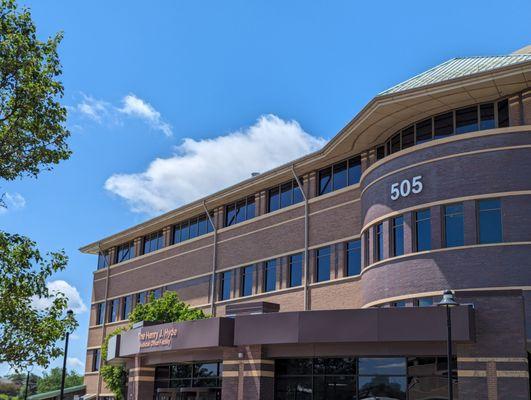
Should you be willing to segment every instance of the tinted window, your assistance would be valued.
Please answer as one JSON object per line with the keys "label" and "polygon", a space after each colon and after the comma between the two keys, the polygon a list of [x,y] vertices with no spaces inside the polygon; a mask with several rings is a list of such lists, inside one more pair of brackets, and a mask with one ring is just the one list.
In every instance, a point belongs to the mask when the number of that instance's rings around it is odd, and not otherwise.
{"label": "tinted window", "polygon": [[225,225],[228,226],[230,226],[236,223],[236,208],[235,204],[231,204],[226,207],[226,221]]}
{"label": "tinted window", "polygon": [[114,299],[110,301],[109,302],[109,307],[108,322],[114,322],[118,320],[120,300],[118,299]]}
{"label": "tinted window", "polygon": [[122,320],[125,320],[129,318],[129,315],[132,310],[132,304],[133,298],[131,294],[130,296],[126,296],[123,298],[122,317],[121,315]]}
{"label": "tinted window", "polygon": [[198,236],[206,234],[208,231],[207,225],[208,225],[207,221],[208,221],[206,216],[203,216],[198,218]]}
{"label": "tinted window", "polygon": [[139,292],[141,293],[137,293],[136,298],[136,304],[146,304],[147,302],[147,292]]}
{"label": "tinted window", "polygon": [[246,200],[244,200],[236,203],[236,223],[240,223],[246,220]]}
{"label": "tinted window", "polygon": [[417,251],[426,251],[431,249],[431,213],[429,209],[421,210],[415,213],[415,242]]}
{"label": "tinted window", "polygon": [[319,195],[320,195],[331,192],[332,190],[332,169],[331,167],[320,171],[319,174]]}
{"label": "tinted window", "polygon": [[337,190],[347,186],[347,161],[346,161],[333,165],[333,190]]}
{"label": "tinted window", "polygon": [[479,241],[481,244],[502,242],[502,232],[501,209],[501,204],[499,199],[487,199],[478,201],[478,207]]}
{"label": "tinted window", "polygon": [[416,143],[419,144],[433,139],[432,131],[432,119],[430,118],[416,124]]}
{"label": "tinted window", "polygon": [[404,254],[404,238],[403,221],[403,217],[401,216],[399,217],[393,218],[392,222],[393,224],[393,256],[399,256]]}
{"label": "tinted window", "polygon": [[163,236],[162,231],[159,231],[149,235],[144,236],[144,254],[146,254],[157,250],[163,247]]}
{"label": "tinted window", "polygon": [[326,281],[330,279],[330,247],[327,246],[316,250],[316,282]]}
{"label": "tinted window", "polygon": [[180,234],[181,232],[180,240],[181,242],[189,239],[190,237],[190,232],[189,221],[188,221],[181,223]]}
{"label": "tinted window", "polygon": [[360,181],[361,173],[361,157],[357,157],[351,158],[348,162],[348,185],[352,185],[357,183]]}
{"label": "tinted window", "polygon": [[384,258],[384,254],[383,233],[383,224],[381,223],[376,225],[375,229],[375,233],[376,257],[377,261],[383,260]]}
{"label": "tinted window", "polygon": [[264,277],[264,291],[266,292],[270,291],[274,291],[276,288],[276,260],[270,260],[265,263]]}
{"label": "tinted window", "polygon": [[415,144],[414,130],[414,126],[410,126],[402,131],[402,149],[405,149],[411,147]]}
{"label": "tinted window", "polygon": [[406,375],[406,362],[405,358],[399,357],[394,358],[359,358],[359,375]]}
{"label": "tinted window", "polygon": [[268,208],[269,212],[275,211],[279,209],[280,207],[280,201],[279,188],[274,188],[269,190],[269,199]]}
{"label": "tinted window", "polygon": [[421,307],[426,307],[434,305],[433,298],[429,297],[430,298],[422,298],[418,299],[418,306]]}
{"label": "tinted window", "polygon": [[394,153],[400,151],[401,147],[401,142],[400,133],[397,133],[392,137],[390,141],[391,143],[391,153]]}
{"label": "tinted window", "polygon": [[157,288],[159,289],[156,289],[152,291],[153,299],[159,299],[162,295],[162,288]]}
{"label": "tinted window", "polygon": [[94,372],[99,371],[101,356],[100,349],[94,349],[96,350],[92,350],[92,366],[91,370]]}
{"label": "tinted window", "polygon": [[131,242],[118,246],[117,253],[116,261],[117,263],[125,261],[133,257],[134,257],[134,243],[132,240]]}
{"label": "tinted window", "polygon": [[233,271],[225,271],[220,274],[220,292],[219,296],[220,300],[225,300],[230,299],[231,283],[231,272]]}
{"label": "tinted window", "polygon": [[103,324],[104,323],[105,311],[105,303],[98,303],[96,307],[97,307],[96,312],[96,324],[99,325]]}
{"label": "tinted window", "polygon": [[359,275],[361,272],[361,240],[354,240],[347,243],[347,276]]}
{"label": "tinted window", "polygon": [[301,286],[302,282],[302,268],[303,254],[297,254],[289,257],[289,287]]}
{"label": "tinted window", "polygon": [[456,110],[456,133],[463,133],[470,132],[478,130],[478,111],[477,106],[473,106],[464,109]]}
{"label": "tinted window", "polygon": [[254,196],[247,199],[246,212],[245,220],[246,219],[247,220],[251,219],[255,217],[255,211],[256,213],[255,206],[255,200]]}
{"label": "tinted window", "polygon": [[444,114],[434,117],[434,135],[435,139],[441,138],[453,134],[453,111],[448,113]]}
{"label": "tinted window", "polygon": [[108,251],[103,251],[105,252],[100,252],[98,255],[98,260],[97,269],[102,269],[108,267],[110,263],[110,255]]}
{"label": "tinted window", "polygon": [[445,247],[449,247],[462,246],[464,243],[464,233],[463,210],[463,204],[455,204],[451,205],[445,206],[444,210],[445,238]]}
{"label": "tinted window", "polygon": [[497,105],[498,109],[498,127],[508,127],[509,125],[508,100],[503,100],[499,102],[498,103]]}
{"label": "tinted window", "polygon": [[293,204],[293,198],[292,183],[290,182],[282,185],[281,186],[280,207],[283,208],[289,206]]}
{"label": "tinted window", "polygon": [[489,104],[484,104],[480,105],[480,128],[481,130],[494,128],[495,126],[494,104],[492,103],[487,103]]}
{"label": "tinted window", "polygon": [[254,266],[248,266],[241,269],[241,296],[248,296],[252,294],[253,288],[253,278]]}
{"label": "tinted window", "polygon": [[225,207],[226,216],[225,219],[225,226],[230,226],[244,221],[255,217],[255,200],[254,196],[250,196],[245,199],[240,200],[234,204],[230,204]]}
{"label": "tinted window", "polygon": [[376,154],[377,160],[379,160],[385,158],[385,146],[381,145],[383,146],[378,146],[376,150]]}
{"label": "tinted window", "polygon": [[194,238],[198,236],[198,223],[197,219],[192,219],[194,220],[190,220],[189,231],[189,236],[190,238]]}

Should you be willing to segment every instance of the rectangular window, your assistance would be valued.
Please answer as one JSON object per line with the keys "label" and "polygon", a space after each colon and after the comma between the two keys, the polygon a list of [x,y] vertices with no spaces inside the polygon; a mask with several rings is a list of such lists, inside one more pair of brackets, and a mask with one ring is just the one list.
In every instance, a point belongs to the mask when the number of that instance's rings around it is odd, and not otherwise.
{"label": "rectangular window", "polygon": [[131,314],[132,308],[133,297],[134,296],[130,295],[129,296],[125,296],[123,299],[123,303],[121,319],[126,321],[129,317],[130,312]]}
{"label": "rectangular window", "polygon": [[347,186],[347,178],[348,180],[347,174],[347,161],[343,161],[345,162],[338,163],[333,166],[333,190],[337,190],[343,188]]}
{"label": "rectangular window", "polygon": [[448,205],[444,207],[444,229],[445,247],[451,247],[460,246],[464,245],[464,227],[463,204],[454,204],[452,205]]}
{"label": "rectangular window", "polygon": [[132,240],[131,242],[118,246],[116,256],[116,263],[119,263],[130,259],[134,257],[134,243]]}
{"label": "rectangular window", "polygon": [[482,244],[502,242],[502,227],[501,204],[500,199],[487,199],[478,201],[478,221],[479,243]]}
{"label": "rectangular window", "polygon": [[103,303],[98,303],[96,306],[96,322],[95,320],[96,325],[100,325],[104,323],[105,313],[105,303],[101,302]]}
{"label": "rectangular window", "polygon": [[467,108],[456,110],[456,132],[457,134],[476,131],[478,130],[478,106],[473,106]]}
{"label": "rectangular window", "polygon": [[194,238],[198,236],[198,223],[197,219],[193,218],[195,219],[191,219],[189,223],[190,223],[189,228],[189,237],[190,239]]}
{"label": "rectangular window", "polygon": [[159,289],[154,289],[151,293],[153,297],[154,300],[161,298],[163,293],[163,289],[161,288],[157,288]]}
{"label": "rectangular window", "polygon": [[114,322],[118,320],[119,313],[120,301],[119,299],[114,299],[109,301],[108,320],[108,322]]}
{"label": "rectangular window", "polygon": [[509,125],[509,117],[508,100],[506,99],[501,101],[500,100],[497,104],[498,114],[498,126],[499,128],[504,127],[508,127]]}
{"label": "rectangular window", "polygon": [[141,292],[136,294],[135,304],[146,304],[148,299],[147,296],[147,292]]}
{"label": "rectangular window", "polygon": [[418,299],[417,307],[428,307],[433,305],[434,303],[433,298],[431,297],[424,297],[426,298],[422,298]]}
{"label": "rectangular window", "polygon": [[319,195],[322,195],[328,193],[332,191],[332,168],[330,167],[325,169],[324,169],[319,172]]}
{"label": "rectangular window", "polygon": [[449,112],[444,114],[434,117],[434,138],[437,139],[445,137],[450,135],[454,133],[453,120],[453,112]]}
{"label": "rectangular window", "polygon": [[198,217],[198,236],[200,236],[206,234],[208,231],[207,224],[208,226],[209,221],[206,215],[205,215]]}
{"label": "rectangular window", "polygon": [[370,263],[369,254],[370,256],[370,243],[369,230],[367,230],[364,234],[364,250],[363,248],[365,258],[364,261],[364,266],[368,266]]}
{"label": "rectangular window", "polygon": [[417,123],[416,126],[416,143],[418,144],[423,143],[429,141],[433,139],[432,118],[427,119]]}
{"label": "rectangular window", "polygon": [[495,128],[495,121],[494,104],[492,103],[487,103],[489,104],[484,104],[480,105],[480,129],[482,130]]}
{"label": "rectangular window", "polygon": [[348,164],[348,186],[353,185],[359,183],[361,175],[361,158],[362,157],[359,156],[349,159]]}
{"label": "rectangular window", "polygon": [[316,282],[320,282],[329,280],[330,278],[331,254],[329,245],[327,246],[316,250]]}
{"label": "rectangular window", "polygon": [[97,267],[98,271],[100,269],[107,268],[110,264],[110,254],[108,250],[101,252],[98,255],[98,262]]}
{"label": "rectangular window", "polygon": [[347,263],[347,276],[352,276],[361,274],[361,241],[359,240],[348,241],[346,251],[347,249],[347,255],[346,259]]}
{"label": "rectangular window", "polygon": [[418,210],[420,211],[415,212],[415,245],[416,251],[424,251],[431,250],[431,214],[430,209]]}
{"label": "rectangular window", "polygon": [[392,136],[390,141],[391,143],[391,153],[395,153],[401,150],[401,141],[400,132],[399,132]]}
{"label": "rectangular window", "polygon": [[405,358],[399,357],[394,358],[359,358],[358,363],[359,376],[358,379],[358,399],[374,399],[378,398],[393,399],[406,399],[407,386],[407,366]]}
{"label": "rectangular window", "polygon": [[180,240],[178,241],[182,242],[190,239],[190,226],[189,221],[185,221],[180,224]]}
{"label": "rectangular window", "polygon": [[245,199],[239,201],[235,203],[227,205],[225,208],[226,217],[225,218],[225,226],[230,226],[251,219],[255,217],[255,196],[250,196]]}
{"label": "rectangular window", "polygon": [[220,276],[220,285],[219,300],[227,300],[231,298],[231,285],[232,271],[227,271],[220,273],[219,278]]}
{"label": "rectangular window", "polygon": [[403,220],[403,216],[399,216],[392,219],[393,239],[393,256],[399,256],[404,254],[404,235]]}
{"label": "rectangular window", "polygon": [[268,205],[268,212],[276,211],[276,210],[301,202],[303,199],[301,191],[298,185],[296,180],[292,180],[292,181],[282,184],[277,187],[270,189],[268,193],[269,194]]}
{"label": "rectangular window", "polygon": [[376,154],[377,160],[379,160],[385,158],[386,154],[385,153],[385,146],[383,145],[376,147]]}
{"label": "rectangular window", "polygon": [[255,265],[250,265],[252,266],[243,267],[241,270],[241,284],[240,288],[241,292],[241,296],[247,296],[252,295],[253,289],[254,266]]}
{"label": "rectangular window", "polygon": [[415,142],[414,131],[414,127],[413,125],[409,127],[402,130],[402,144],[401,148],[404,149],[414,146]]}
{"label": "rectangular window", "polygon": [[297,254],[289,256],[289,287],[293,287],[300,286],[302,283],[303,254]]}
{"label": "rectangular window", "polygon": [[383,223],[381,223],[376,225],[375,230],[375,253],[376,261],[379,261],[384,259],[384,253],[383,232]]}
{"label": "rectangular window", "polygon": [[276,260],[268,260],[270,261],[266,261],[265,265],[264,274],[264,291],[267,292],[276,290]]}
{"label": "rectangular window", "polygon": [[99,371],[101,359],[101,353],[100,349],[96,349],[92,350],[92,361],[91,370],[92,372],[96,372]]}
{"label": "rectangular window", "polygon": [[271,212],[275,211],[279,209],[280,209],[280,196],[279,194],[280,192],[278,187],[269,190],[269,194],[268,211]]}
{"label": "rectangular window", "polygon": [[162,231],[159,231],[145,236],[144,239],[144,255],[162,248],[164,244],[163,239],[163,235]]}

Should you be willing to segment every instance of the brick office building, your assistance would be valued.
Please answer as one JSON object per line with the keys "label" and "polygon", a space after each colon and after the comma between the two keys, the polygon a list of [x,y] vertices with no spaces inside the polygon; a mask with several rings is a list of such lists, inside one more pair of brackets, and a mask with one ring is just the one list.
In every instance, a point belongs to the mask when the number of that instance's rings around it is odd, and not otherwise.
{"label": "brick office building", "polygon": [[83,252],[100,255],[94,279],[85,378],[87,398],[112,396],[99,377],[100,347],[104,335],[127,323],[127,315],[136,304],[165,291],[176,291],[184,301],[213,315],[210,319],[188,323],[138,326],[115,339],[109,358],[125,363],[128,370],[128,399],[320,399],[446,399],[446,321],[443,308],[433,306],[446,288],[453,289],[461,306],[453,309],[456,399],[529,399],[528,341],[531,337],[531,49],[527,48],[506,56],[455,58],[377,95],[323,149],[82,248]]}

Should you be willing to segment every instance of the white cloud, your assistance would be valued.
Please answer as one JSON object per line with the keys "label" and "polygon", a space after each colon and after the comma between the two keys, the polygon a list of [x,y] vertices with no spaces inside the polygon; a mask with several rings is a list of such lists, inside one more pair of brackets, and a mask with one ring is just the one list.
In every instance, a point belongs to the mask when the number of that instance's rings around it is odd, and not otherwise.
{"label": "white cloud", "polygon": [[265,115],[260,117],[256,123],[248,128],[211,139],[197,140],[187,138],[177,147],[174,155],[169,158],[158,158],[151,162],[144,172],[133,174],[114,174],[105,181],[105,188],[126,200],[133,211],[153,214],[172,209],[248,178],[252,172],[263,172],[318,149],[325,145],[325,140],[306,133],[296,121],[286,121],[274,115]]}
{"label": "white cloud", "polygon": [[79,358],[75,357],[67,357],[67,368],[74,369],[78,371],[84,371],[85,365]]}
{"label": "white cloud", "polygon": [[24,208],[26,204],[26,200],[21,194],[16,192],[12,193],[6,192],[4,195],[3,200],[6,206],[0,206],[0,214],[4,214],[11,210],[18,210]]}
{"label": "white cloud", "polygon": [[123,107],[119,109],[120,112],[130,116],[137,117],[147,122],[153,129],[160,130],[167,136],[172,136],[172,130],[170,125],[162,120],[161,114],[153,108],[150,104],[139,98],[133,94],[129,94],[123,98]]}
{"label": "white cloud", "polygon": [[85,116],[97,122],[102,122],[103,118],[107,117],[112,110],[112,106],[108,103],[102,100],[95,99],[91,96],[86,95],[82,93],[83,99],[76,107],[79,112]]}
{"label": "white cloud", "polygon": [[[87,308],[82,299],[76,287],[72,286],[67,282],[63,280],[57,280],[46,283],[51,295],[59,293],[63,293],[68,300],[68,308],[73,310],[75,314],[83,313],[87,311]],[[52,300],[43,298],[34,297],[32,301],[32,305],[37,309],[43,309],[51,305]]]}

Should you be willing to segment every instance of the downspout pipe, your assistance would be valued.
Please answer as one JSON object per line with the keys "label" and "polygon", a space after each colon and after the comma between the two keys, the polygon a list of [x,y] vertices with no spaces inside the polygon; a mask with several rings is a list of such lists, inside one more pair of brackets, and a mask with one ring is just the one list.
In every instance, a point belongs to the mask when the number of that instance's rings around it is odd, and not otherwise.
{"label": "downspout pipe", "polygon": [[208,219],[214,230],[214,241],[213,248],[212,265],[211,280],[210,287],[211,285],[210,293],[211,301],[210,312],[211,316],[215,316],[216,312],[215,305],[215,284],[217,256],[217,226],[214,222],[206,206],[206,202],[204,200],[202,204]]}
{"label": "downspout pipe", "polygon": [[303,278],[304,284],[303,288],[304,294],[304,310],[307,311],[309,310],[309,298],[308,294],[309,282],[309,253],[308,249],[309,243],[309,212],[308,199],[304,187],[301,183],[296,173],[293,163],[291,170],[303,197],[304,201],[304,261]]}

